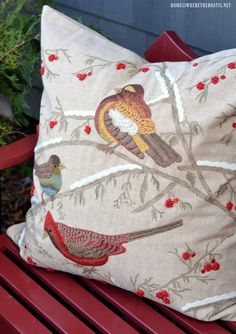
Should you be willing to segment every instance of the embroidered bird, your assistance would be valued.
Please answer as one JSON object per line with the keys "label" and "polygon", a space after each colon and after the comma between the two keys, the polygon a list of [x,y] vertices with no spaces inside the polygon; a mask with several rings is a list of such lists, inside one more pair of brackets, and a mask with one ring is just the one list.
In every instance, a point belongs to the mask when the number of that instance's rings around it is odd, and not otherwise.
{"label": "embroidered bird", "polygon": [[41,186],[43,191],[41,195],[42,199],[42,201],[44,201],[43,194],[44,192],[47,196],[51,197],[56,195],[59,191],[62,185],[62,179],[61,170],[65,168],[61,163],[60,158],[56,155],[51,155],[48,161],[44,163],[39,165],[35,162],[35,175],[39,178],[39,182]]}
{"label": "embroidered bird", "polygon": [[62,223],[55,222],[50,212],[48,211],[45,218],[44,229],[44,237],[49,236],[51,241],[63,256],[80,265],[89,266],[101,266],[108,262],[109,256],[117,255],[125,253],[126,249],[123,244],[139,239],[148,237],[177,228],[183,225],[182,220],[178,220],[172,223],[166,225],[144,230],[122,234],[114,235],[106,235],[87,230],[68,226]]}
{"label": "embroidered bird", "polygon": [[[142,86],[138,84],[134,84],[123,87],[121,90],[116,90],[117,94],[105,98],[99,105],[96,111],[95,118],[95,124],[97,132],[104,140],[108,142],[108,145],[99,145],[99,149],[107,153],[111,153],[117,145],[122,145],[129,151],[140,159],[144,159],[146,153],[155,161],[153,162],[162,167],[166,167],[175,162],[180,162],[182,159],[180,155],[156,133],[156,127],[152,117],[151,110],[144,100],[144,90]],[[108,147],[112,142],[117,144],[112,148]]]}

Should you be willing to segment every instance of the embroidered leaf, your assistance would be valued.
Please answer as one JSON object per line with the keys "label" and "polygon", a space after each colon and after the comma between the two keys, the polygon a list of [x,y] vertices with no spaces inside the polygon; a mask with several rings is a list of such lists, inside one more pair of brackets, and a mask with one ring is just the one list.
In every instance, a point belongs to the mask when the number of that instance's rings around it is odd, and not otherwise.
{"label": "embroidered leaf", "polygon": [[223,136],[220,140],[220,142],[221,142],[227,145],[230,143],[233,137],[233,135],[232,130],[231,132]]}
{"label": "embroidered leaf", "polygon": [[204,133],[203,129],[198,122],[194,121],[192,121],[189,125],[191,134],[194,136],[200,135],[199,134],[200,132],[203,136],[204,134]]}
{"label": "embroidered leaf", "polygon": [[141,185],[140,192],[140,199],[142,203],[144,203],[145,197],[145,195],[148,189],[147,176],[148,175],[145,175],[143,181]]}
{"label": "embroidered leaf", "polygon": [[168,141],[169,145],[173,147],[174,146],[179,142],[177,141],[179,141],[177,136],[174,136],[170,137]]}
{"label": "embroidered leaf", "polygon": [[157,221],[158,219],[158,215],[160,219],[162,218],[165,213],[166,212],[160,211],[153,206],[152,207],[151,214],[152,220]]}
{"label": "embroidered leaf", "polygon": [[192,207],[190,203],[182,201],[180,201],[180,208],[185,211],[186,210],[192,210]]}
{"label": "embroidered leaf", "polygon": [[192,172],[188,171],[187,170],[186,177],[187,180],[191,185],[193,188],[195,184],[195,176]]}
{"label": "embroidered leaf", "polygon": [[100,198],[102,201],[103,199],[103,198],[105,191],[105,186],[101,183],[100,183],[96,186],[95,190],[96,200]]}
{"label": "embroidered leaf", "polygon": [[155,186],[157,191],[159,191],[160,187],[160,183],[159,182],[155,177],[152,173],[152,175],[151,180],[154,185]]}
{"label": "embroidered leaf", "polygon": [[84,193],[82,190],[80,193],[79,191],[79,202],[82,206],[83,205],[85,204],[85,200]]}
{"label": "embroidered leaf", "polygon": [[228,189],[228,185],[229,184],[225,183],[220,185],[218,190],[217,191],[217,197],[222,196]]}
{"label": "embroidered leaf", "polygon": [[89,58],[83,63],[86,65],[91,65],[94,61],[94,59],[90,58]]}

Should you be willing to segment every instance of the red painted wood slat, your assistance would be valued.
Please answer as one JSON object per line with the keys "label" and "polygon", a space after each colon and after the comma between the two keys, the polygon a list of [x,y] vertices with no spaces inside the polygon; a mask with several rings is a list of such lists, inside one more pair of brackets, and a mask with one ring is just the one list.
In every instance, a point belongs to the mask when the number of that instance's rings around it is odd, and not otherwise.
{"label": "red painted wood slat", "polygon": [[154,310],[137,296],[130,292],[115,287],[108,284],[106,285],[96,281],[92,280],[82,279],[85,284],[93,289],[103,297],[124,313],[131,319],[137,323],[141,328],[149,333],[156,334],[164,334],[168,333],[175,334],[183,334],[184,332],[163,316]]}
{"label": "red painted wood slat", "polygon": [[[0,285],[0,318],[1,316],[0,324],[1,322],[0,330],[2,334],[6,334],[10,332],[25,334],[35,334],[37,329],[37,333],[44,334],[50,334],[51,332],[41,323],[28,311],[17,301],[2,287]],[[5,329],[3,329],[3,323],[5,323]]]}
{"label": "red painted wood slat", "polygon": [[150,302],[157,311],[159,310],[167,315],[181,325],[182,327],[191,332],[191,334],[229,334],[230,332],[226,330],[221,326],[215,322],[205,322],[197,320],[198,319],[191,318],[180,313],[161,304],[160,304],[150,301]]}
{"label": "red painted wood slat", "polygon": [[23,265],[40,279],[59,296],[82,315],[91,323],[105,333],[109,333],[110,334],[120,332],[118,333],[134,334],[138,332],[127,323],[113,312],[101,302],[85,289],[81,286],[67,274],[62,272],[49,272],[44,269],[28,265],[19,255],[18,247],[11,242],[6,242],[6,247],[18,260]]}
{"label": "red painted wood slat", "polygon": [[56,328],[59,333],[63,333],[78,334],[79,331],[84,334],[90,334],[94,332],[77,318],[43,289],[12,262],[2,253],[0,253],[0,259],[1,267],[0,276],[2,280],[8,286],[19,296],[25,301],[34,309],[46,319],[50,324]]}

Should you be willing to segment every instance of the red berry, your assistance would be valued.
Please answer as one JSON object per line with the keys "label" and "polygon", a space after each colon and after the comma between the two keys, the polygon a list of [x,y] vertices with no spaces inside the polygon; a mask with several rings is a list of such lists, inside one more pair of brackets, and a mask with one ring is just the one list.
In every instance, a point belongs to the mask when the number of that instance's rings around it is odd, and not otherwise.
{"label": "red berry", "polygon": [[207,272],[211,271],[212,267],[211,269],[211,264],[210,263],[206,263],[204,266],[205,271]]}
{"label": "red berry", "polygon": [[59,58],[56,54],[54,57],[54,60],[58,60]]}
{"label": "red berry", "polygon": [[189,260],[191,255],[190,254],[188,251],[186,251],[182,253],[182,256],[183,260],[187,261],[188,260]]}
{"label": "red berry", "polygon": [[126,69],[126,65],[123,63],[118,63],[116,66],[116,68],[117,70]]}
{"label": "red berry", "polygon": [[216,271],[220,269],[220,264],[218,262],[214,262],[211,266],[212,270]]}
{"label": "red berry", "polygon": [[53,62],[54,61],[56,56],[54,55],[56,54],[51,54],[48,56],[48,60],[51,62]]}
{"label": "red berry", "polygon": [[169,197],[165,202],[165,206],[168,208],[169,208],[173,207],[174,203]]}
{"label": "red berry", "polygon": [[89,135],[91,131],[91,127],[88,125],[86,125],[84,129],[84,132],[88,135]]}
{"label": "red berry", "polygon": [[43,75],[44,75],[45,71],[45,67],[43,65],[40,69],[40,74]]}
{"label": "red berry", "polygon": [[220,76],[220,79],[224,80],[225,78],[226,80],[226,76],[224,74]]}
{"label": "red berry", "polygon": [[178,199],[177,197],[173,199],[173,203],[176,204],[179,202],[179,197]]}
{"label": "red berry", "polygon": [[219,77],[217,76],[215,76],[211,78],[211,83],[216,84],[219,82]]}
{"label": "red berry", "polygon": [[196,256],[196,252],[192,251],[194,252],[191,252],[191,257],[195,257]]}
{"label": "red berry", "polygon": [[36,263],[29,255],[26,259],[28,263],[32,265],[36,265]]}
{"label": "red berry", "polygon": [[198,66],[198,63],[193,63],[192,66],[194,67]]}
{"label": "red berry", "polygon": [[232,122],[232,127],[235,128],[236,128],[236,122],[234,122],[233,124]]}
{"label": "red berry", "polygon": [[156,293],[156,297],[160,299],[162,299],[162,292],[161,291],[157,291]]}
{"label": "red berry", "polygon": [[33,196],[35,191],[35,187],[33,183],[31,186],[30,193],[30,197],[32,197]]}
{"label": "red berry", "polygon": [[203,82],[199,82],[196,86],[197,89],[199,90],[203,90],[205,88],[205,84]]}
{"label": "red berry", "polygon": [[53,126],[56,126],[58,123],[58,121],[54,120],[53,120],[49,122],[49,126],[51,129],[55,127]]}
{"label": "red berry", "polygon": [[164,298],[165,297],[169,297],[169,294],[167,290],[161,290],[162,297]]}
{"label": "red berry", "polygon": [[203,267],[201,270],[201,273],[205,274],[203,273],[205,273],[205,269]]}
{"label": "red berry", "polygon": [[228,202],[227,202],[226,206],[225,206],[228,211],[231,211],[233,207],[233,203],[230,201]]}
{"label": "red berry", "polygon": [[140,69],[140,71],[145,73],[149,71],[150,69],[148,67],[144,67]]}
{"label": "red berry", "polygon": [[212,258],[211,261],[211,263],[215,263],[216,262],[215,258]]}
{"label": "red berry", "polygon": [[170,304],[170,299],[168,297],[164,297],[163,300],[164,303],[166,304]]}
{"label": "red berry", "polygon": [[92,72],[91,71],[87,73],[87,76],[92,76]]}
{"label": "red berry", "polygon": [[236,64],[232,62],[230,63],[226,66],[230,69],[235,69],[236,68]]}
{"label": "red berry", "polygon": [[135,291],[137,292],[136,293],[139,297],[143,297],[145,293],[144,292],[143,290],[139,289]]}
{"label": "red berry", "polygon": [[87,74],[83,73],[84,74],[81,73],[79,73],[76,75],[79,80],[82,81],[87,77]]}

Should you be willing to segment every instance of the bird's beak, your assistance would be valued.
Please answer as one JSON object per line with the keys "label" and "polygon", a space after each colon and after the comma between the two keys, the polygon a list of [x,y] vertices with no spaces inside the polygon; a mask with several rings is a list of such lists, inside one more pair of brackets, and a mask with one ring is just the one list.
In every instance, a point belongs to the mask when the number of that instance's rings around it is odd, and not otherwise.
{"label": "bird's beak", "polygon": [[43,233],[42,239],[46,239],[44,238],[48,237],[48,234],[45,230]]}
{"label": "bird's beak", "polygon": [[122,92],[122,88],[114,88],[114,90],[116,93],[117,94]]}
{"label": "bird's beak", "polygon": [[66,168],[63,164],[60,164],[59,167],[60,170],[62,170]]}

